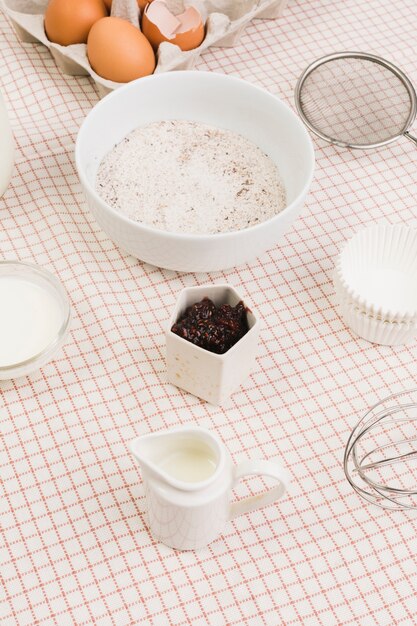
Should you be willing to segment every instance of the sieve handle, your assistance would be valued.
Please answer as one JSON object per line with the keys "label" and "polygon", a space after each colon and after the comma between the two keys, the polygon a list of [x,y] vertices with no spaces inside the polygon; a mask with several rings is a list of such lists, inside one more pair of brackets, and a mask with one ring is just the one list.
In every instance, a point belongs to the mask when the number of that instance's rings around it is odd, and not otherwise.
{"label": "sieve handle", "polygon": [[417,145],[417,138],[410,134],[409,133],[408,131],[407,131],[403,133],[405,137],[412,141],[413,143]]}

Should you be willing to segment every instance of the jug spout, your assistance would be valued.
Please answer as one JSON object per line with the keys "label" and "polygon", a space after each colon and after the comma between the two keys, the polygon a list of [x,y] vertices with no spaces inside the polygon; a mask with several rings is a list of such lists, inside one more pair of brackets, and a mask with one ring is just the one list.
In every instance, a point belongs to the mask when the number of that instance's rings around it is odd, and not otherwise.
{"label": "jug spout", "polygon": [[187,427],[178,429],[153,433],[136,438],[131,445],[132,452],[140,464],[144,477],[147,475],[174,488],[188,491],[201,489],[207,486],[217,478],[224,466],[224,452],[222,444],[214,435],[205,429],[194,427]]}

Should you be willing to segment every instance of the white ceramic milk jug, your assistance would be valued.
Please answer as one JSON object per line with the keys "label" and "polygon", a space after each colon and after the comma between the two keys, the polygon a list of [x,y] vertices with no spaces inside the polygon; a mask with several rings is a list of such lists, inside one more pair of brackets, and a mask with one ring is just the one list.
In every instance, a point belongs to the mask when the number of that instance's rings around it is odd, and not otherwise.
{"label": "white ceramic milk jug", "polygon": [[14,160],[14,145],[12,133],[5,105],[1,93],[0,94],[0,197],[3,195],[9,183],[12,172]]}
{"label": "white ceramic milk jug", "polygon": [[[181,550],[192,550],[204,547],[216,538],[223,530],[227,520],[272,503],[283,495],[288,483],[287,473],[276,462],[264,460],[248,460],[234,466],[225,446],[213,433],[199,427],[189,427],[154,433],[137,438],[132,443],[132,452],[140,463],[145,489],[149,527],[154,538],[173,548]],[[241,478],[248,475],[265,475],[277,479],[278,485],[262,494],[231,503],[231,490]]]}

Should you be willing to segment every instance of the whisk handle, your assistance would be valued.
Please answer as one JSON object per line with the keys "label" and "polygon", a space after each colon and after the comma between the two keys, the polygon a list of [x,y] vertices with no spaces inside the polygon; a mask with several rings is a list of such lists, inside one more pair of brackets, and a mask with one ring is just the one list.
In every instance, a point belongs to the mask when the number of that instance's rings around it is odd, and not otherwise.
{"label": "whisk handle", "polygon": [[417,145],[417,138],[412,135],[407,131],[405,133],[404,131],[404,136],[410,140],[415,144]]}

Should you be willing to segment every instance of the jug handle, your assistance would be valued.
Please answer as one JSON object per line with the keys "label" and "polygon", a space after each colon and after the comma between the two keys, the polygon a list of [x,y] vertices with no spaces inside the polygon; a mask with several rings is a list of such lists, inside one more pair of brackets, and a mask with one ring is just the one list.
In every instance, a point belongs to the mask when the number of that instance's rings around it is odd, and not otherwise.
{"label": "jug handle", "polygon": [[274,462],[266,460],[245,460],[234,468],[234,481],[233,486],[237,484],[244,476],[253,475],[265,475],[277,479],[279,484],[266,492],[231,503],[229,519],[233,519],[238,516],[255,510],[271,504],[283,496],[288,487],[289,481],[289,477],[287,471],[278,464]]}

